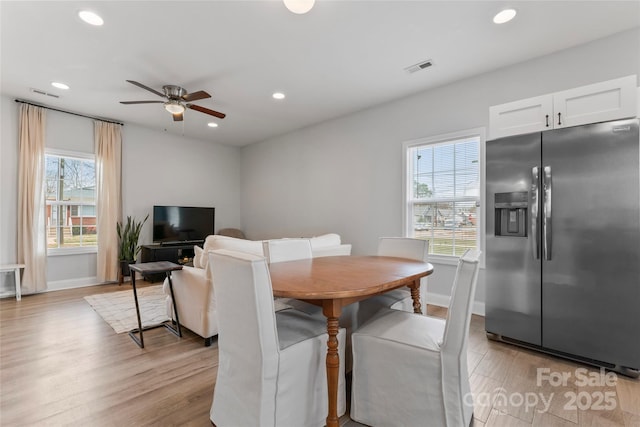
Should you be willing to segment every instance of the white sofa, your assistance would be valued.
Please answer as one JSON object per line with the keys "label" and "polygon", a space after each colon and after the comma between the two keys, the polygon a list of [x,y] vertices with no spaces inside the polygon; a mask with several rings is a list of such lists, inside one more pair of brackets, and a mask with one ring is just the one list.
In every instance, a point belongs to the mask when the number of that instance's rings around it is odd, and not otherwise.
{"label": "white sofa", "polygon": [[[263,241],[253,241],[218,235],[210,235],[206,239],[202,249],[197,246],[193,267],[186,266],[181,270],[172,273],[173,289],[176,300],[176,306],[181,326],[185,327],[204,338],[206,347],[211,345],[213,337],[218,334],[218,325],[216,311],[215,285],[209,276],[207,265],[208,261],[207,253],[211,250],[226,249],[263,256]],[[310,238],[313,253],[314,257],[346,255],[351,254],[351,244],[341,244],[341,237],[337,234],[327,234]],[[166,308],[169,318],[174,319],[171,297],[167,279],[165,279],[163,290],[166,296]]]}

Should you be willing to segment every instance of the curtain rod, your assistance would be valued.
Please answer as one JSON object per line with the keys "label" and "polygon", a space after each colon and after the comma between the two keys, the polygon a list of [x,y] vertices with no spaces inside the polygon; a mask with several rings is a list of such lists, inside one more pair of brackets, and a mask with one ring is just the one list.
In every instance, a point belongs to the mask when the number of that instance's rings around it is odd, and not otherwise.
{"label": "curtain rod", "polygon": [[19,99],[15,99],[15,102],[20,103],[26,104],[47,109],[55,111],[73,115],[87,118],[101,121],[105,122],[112,123],[124,126],[124,124],[120,122],[114,120],[101,118],[99,117],[86,115],[69,111],[64,110],[51,107],[45,105],[39,104],[29,101]]}

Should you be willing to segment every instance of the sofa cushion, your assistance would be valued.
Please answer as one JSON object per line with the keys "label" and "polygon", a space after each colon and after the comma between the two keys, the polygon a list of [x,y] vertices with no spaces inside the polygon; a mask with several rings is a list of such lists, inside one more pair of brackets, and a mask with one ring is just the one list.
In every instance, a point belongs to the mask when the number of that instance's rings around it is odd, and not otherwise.
{"label": "sofa cushion", "polygon": [[200,247],[196,245],[194,248],[193,266],[196,268],[200,268],[201,269],[205,268],[204,262],[206,258],[204,255],[205,254],[204,250]]}
{"label": "sofa cushion", "polygon": [[217,250],[222,249],[251,254],[260,256],[264,256],[262,241],[254,241],[218,235],[211,235],[206,238],[203,248],[204,254],[202,258],[202,268],[207,268],[208,264],[208,257],[207,253],[212,250]]}
{"label": "sofa cushion", "polygon": [[[196,249],[194,260],[194,267],[206,269],[208,265],[208,251],[213,250],[224,249],[257,255],[264,256],[263,245],[263,241],[256,241],[240,239],[227,236],[217,235],[211,235],[206,238],[201,255],[198,259],[198,249]],[[350,255],[351,249],[351,245],[342,245],[340,234],[329,233],[322,235],[313,237],[309,239],[314,257],[323,256]]]}
{"label": "sofa cushion", "polygon": [[314,250],[329,246],[339,246],[341,243],[341,238],[339,234],[331,233],[319,236],[311,237],[310,240],[312,250]]}
{"label": "sofa cushion", "polygon": [[351,253],[351,244],[342,244],[335,246],[325,246],[312,249],[312,253],[314,258],[320,257],[333,256],[349,256]]}

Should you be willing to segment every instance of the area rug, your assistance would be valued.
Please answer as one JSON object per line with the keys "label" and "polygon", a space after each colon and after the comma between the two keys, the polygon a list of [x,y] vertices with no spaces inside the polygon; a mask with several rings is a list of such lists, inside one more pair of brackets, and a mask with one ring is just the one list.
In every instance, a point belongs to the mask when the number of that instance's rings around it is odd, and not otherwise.
{"label": "area rug", "polygon": [[[138,327],[133,293],[132,289],[129,290],[85,296],[84,298],[101,317],[113,328],[116,333],[120,333],[127,332]],[[143,327],[148,326],[156,325],[168,320],[169,318],[166,313],[165,302],[166,297],[162,290],[162,285],[156,285],[137,289],[138,300],[140,308],[140,313]]]}

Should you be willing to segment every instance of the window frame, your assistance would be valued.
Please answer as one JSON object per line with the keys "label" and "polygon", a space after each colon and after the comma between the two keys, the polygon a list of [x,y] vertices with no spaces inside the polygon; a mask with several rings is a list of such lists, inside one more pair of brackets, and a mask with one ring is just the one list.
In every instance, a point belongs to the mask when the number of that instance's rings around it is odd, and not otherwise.
{"label": "window frame", "polygon": [[[97,244],[94,246],[67,247],[49,248],[47,243],[47,256],[59,256],[97,253],[98,249]],[[68,150],[64,150],[52,148],[45,148],[45,156],[52,156],[76,159],[81,160],[92,160],[96,164],[96,157],[94,153],[83,152]],[[80,203],[74,202],[62,203],[56,200],[55,203],[48,203],[46,199],[46,190],[45,193],[45,208],[50,205],[52,206],[65,205],[72,205],[77,206],[88,205],[97,207],[97,194],[96,197],[96,201],[94,204],[86,203]],[[44,175],[43,187],[45,185],[46,177],[46,172]],[[45,236],[47,232],[45,227]],[[45,221],[46,219],[46,211],[45,213]]]}
{"label": "window frame", "polygon": [[[483,252],[480,258],[480,267],[484,269],[485,225],[485,214],[484,210],[486,197],[485,179],[486,175],[485,147],[486,143],[486,127],[469,129],[406,141],[402,145],[402,228],[404,237],[413,237],[413,208],[412,189],[413,185],[412,162],[410,155],[412,149],[419,146],[440,145],[449,143],[468,138],[479,138],[478,152],[480,188],[479,203],[477,210],[477,232],[477,248]],[[441,255],[429,253],[429,262],[441,264],[457,265],[459,257],[454,255]],[[439,201],[434,198],[434,202]]]}

